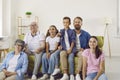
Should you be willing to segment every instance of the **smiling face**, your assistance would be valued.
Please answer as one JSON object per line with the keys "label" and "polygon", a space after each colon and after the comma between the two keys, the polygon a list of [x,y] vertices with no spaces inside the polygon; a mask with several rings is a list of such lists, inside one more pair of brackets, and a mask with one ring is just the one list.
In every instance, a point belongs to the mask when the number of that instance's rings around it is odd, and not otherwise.
{"label": "smiling face", "polygon": [[89,43],[89,47],[92,49],[96,49],[97,44],[98,46],[98,42],[95,38],[91,37],[93,38],[90,38]]}
{"label": "smiling face", "polygon": [[75,18],[73,23],[74,27],[76,30],[80,30],[82,25],[82,20],[78,18]]}
{"label": "smiling face", "polygon": [[63,22],[64,28],[69,28],[70,23],[69,19],[64,19]]}
{"label": "smiling face", "polygon": [[16,43],[15,46],[15,51],[19,52],[22,51],[22,47],[21,44]]}
{"label": "smiling face", "polygon": [[38,26],[36,22],[32,22],[30,26],[31,33],[32,32],[37,32],[38,28]]}
{"label": "smiling face", "polygon": [[18,38],[15,42],[15,52],[21,52],[23,50],[25,43],[23,40],[19,39]]}
{"label": "smiling face", "polygon": [[49,28],[49,31],[50,35],[54,34],[54,36],[57,32],[56,28],[52,26]]}

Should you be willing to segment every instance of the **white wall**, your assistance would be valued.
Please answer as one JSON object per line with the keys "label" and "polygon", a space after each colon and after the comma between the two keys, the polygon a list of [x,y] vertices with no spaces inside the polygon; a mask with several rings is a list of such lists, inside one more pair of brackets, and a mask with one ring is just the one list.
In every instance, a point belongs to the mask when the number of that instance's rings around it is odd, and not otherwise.
{"label": "white wall", "polygon": [[[12,15],[11,22],[12,23],[11,25],[13,29],[11,29],[11,34],[14,35],[16,34],[15,29],[16,31],[17,24],[16,26],[16,21],[15,19],[19,16],[21,16],[25,18],[25,13],[26,11],[30,11],[32,12],[32,16],[38,16],[39,18],[39,23],[40,29],[44,32],[46,32],[50,25],[52,24],[56,25],[59,29],[62,28],[63,28],[62,22],[62,18],[65,16],[69,16],[73,21],[73,18],[77,16],[81,16],[83,18],[84,22],[82,28],[89,32],[92,35],[104,35],[104,27],[105,29],[104,18],[106,17],[110,17],[112,20],[113,21],[111,25],[109,25],[110,29],[109,27],[110,40],[111,46],[112,56],[120,56],[120,49],[118,49],[118,46],[120,46],[120,42],[119,44],[120,39],[119,38],[115,38],[117,26],[117,6],[117,0],[28,0],[12,0],[12,2],[15,1],[14,4],[15,2],[14,6],[11,2],[12,6],[11,7],[11,17]],[[108,50],[107,39],[105,36],[105,41],[104,50],[106,54],[107,56],[108,54]],[[12,10],[13,8],[14,10],[14,11]],[[73,26],[72,23],[71,26]],[[14,32],[15,34],[13,34]]]}
{"label": "white wall", "polygon": [[0,0],[0,36],[2,36],[2,0]]}

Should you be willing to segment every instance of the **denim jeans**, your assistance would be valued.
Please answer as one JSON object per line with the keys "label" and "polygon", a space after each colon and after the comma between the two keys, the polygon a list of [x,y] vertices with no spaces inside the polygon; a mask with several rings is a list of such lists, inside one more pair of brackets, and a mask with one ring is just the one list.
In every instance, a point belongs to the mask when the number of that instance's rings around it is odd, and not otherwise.
{"label": "denim jeans", "polygon": [[58,66],[59,64],[59,56],[60,50],[59,50],[55,51],[55,52],[51,54],[49,59],[47,59],[46,54],[47,53],[43,54],[42,59],[42,71],[45,75],[45,73],[52,74],[55,68],[55,66]]}
{"label": "denim jeans", "polygon": [[[62,68],[62,70],[68,69],[69,68],[69,74],[74,74],[74,54],[72,53],[68,55],[66,52],[67,51],[61,51],[60,54],[60,60]],[[69,63],[69,67],[68,66]]]}
{"label": "denim jeans", "polygon": [[[92,73],[88,74],[85,80],[93,80],[97,74],[97,72]],[[104,73],[100,75],[98,79],[99,80],[108,80],[106,75],[104,74],[106,73]]]}

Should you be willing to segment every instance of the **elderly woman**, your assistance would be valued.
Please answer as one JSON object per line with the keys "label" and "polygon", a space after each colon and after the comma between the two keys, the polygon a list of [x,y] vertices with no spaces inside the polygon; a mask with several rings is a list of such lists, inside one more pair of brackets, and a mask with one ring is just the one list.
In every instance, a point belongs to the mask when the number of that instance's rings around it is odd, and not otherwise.
{"label": "elderly woman", "polygon": [[24,80],[24,74],[26,73],[28,65],[28,59],[27,55],[23,52],[23,47],[24,49],[25,42],[19,39],[18,38],[15,42],[15,50],[9,53],[8,54],[4,60],[1,66],[0,67],[0,80]]}

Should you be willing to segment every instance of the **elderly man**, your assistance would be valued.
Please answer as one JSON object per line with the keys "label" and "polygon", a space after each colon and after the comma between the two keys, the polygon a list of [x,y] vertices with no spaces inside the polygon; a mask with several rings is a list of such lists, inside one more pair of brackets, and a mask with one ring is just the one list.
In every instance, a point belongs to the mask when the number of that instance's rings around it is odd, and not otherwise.
{"label": "elderly man", "polygon": [[81,17],[75,17],[73,21],[73,24],[75,29],[74,30],[76,34],[76,55],[78,58],[78,65],[77,65],[76,78],[75,76],[76,80],[81,80],[80,75],[79,74],[82,68],[82,55],[81,55],[84,49],[86,49],[90,38],[90,34],[87,32],[81,29],[82,24],[83,20]]}
{"label": "elderly man", "polygon": [[39,31],[38,30],[38,24],[36,22],[32,22],[30,25],[30,28],[31,32],[27,33],[25,36],[24,40],[27,46],[27,49],[24,51],[29,54],[27,55],[34,55],[35,59],[34,65],[33,74],[31,79],[37,79],[36,75],[37,75],[41,62],[41,59],[43,51],[45,47],[45,35]]}

